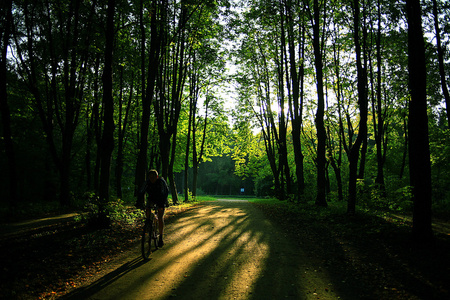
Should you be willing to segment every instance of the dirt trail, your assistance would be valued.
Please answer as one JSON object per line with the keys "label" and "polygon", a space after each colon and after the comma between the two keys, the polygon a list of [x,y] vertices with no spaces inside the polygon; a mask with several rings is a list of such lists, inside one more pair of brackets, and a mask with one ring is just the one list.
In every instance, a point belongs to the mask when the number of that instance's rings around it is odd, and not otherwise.
{"label": "dirt trail", "polygon": [[225,200],[205,203],[183,214],[172,223],[166,226],[166,245],[161,249],[151,254],[151,259],[146,262],[142,260],[138,251],[132,252],[123,265],[87,287],[78,289],[63,298],[69,299],[167,299],[171,298],[182,299],[339,299],[356,299],[358,295],[349,295],[349,289],[341,290],[320,263],[309,254],[305,253],[287,238],[284,233],[266,219],[262,212],[246,201]]}

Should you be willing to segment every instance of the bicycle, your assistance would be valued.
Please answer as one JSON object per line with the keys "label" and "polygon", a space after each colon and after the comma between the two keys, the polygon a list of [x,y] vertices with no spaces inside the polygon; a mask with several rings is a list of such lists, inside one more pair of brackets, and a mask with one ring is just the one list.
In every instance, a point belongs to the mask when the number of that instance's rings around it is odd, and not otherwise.
{"label": "bicycle", "polygon": [[149,210],[148,217],[146,216],[144,220],[144,224],[142,232],[141,241],[141,249],[143,260],[147,260],[149,256],[152,253],[151,248],[152,239],[154,242],[155,250],[159,249],[158,248],[159,229],[157,213],[157,206],[152,207],[148,208],[145,208]]}

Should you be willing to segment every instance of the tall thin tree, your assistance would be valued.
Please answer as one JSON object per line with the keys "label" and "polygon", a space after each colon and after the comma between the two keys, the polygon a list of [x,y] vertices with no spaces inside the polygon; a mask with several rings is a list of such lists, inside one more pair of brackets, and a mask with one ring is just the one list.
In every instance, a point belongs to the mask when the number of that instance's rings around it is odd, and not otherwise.
{"label": "tall thin tree", "polygon": [[2,3],[1,8],[2,18],[0,30],[1,34],[0,39],[1,44],[0,71],[0,108],[2,120],[3,132],[3,138],[5,146],[5,150],[8,161],[9,196],[10,204],[12,207],[16,205],[17,195],[17,180],[16,161],[12,136],[11,123],[11,119],[7,96],[8,96],[7,89],[7,54],[10,41],[10,37],[12,25],[12,0],[9,0]]}
{"label": "tall thin tree", "polygon": [[431,207],[432,202],[431,183],[431,170],[428,126],[426,82],[427,84],[426,69],[425,48],[422,25],[422,13],[420,0],[406,0],[406,9],[408,24],[408,46],[409,86],[411,95],[411,99],[409,105],[409,154],[410,176],[411,185],[413,189],[413,199],[414,203],[413,214],[413,238],[418,243],[424,243],[430,241],[433,236],[432,230]]}
{"label": "tall thin tree", "polygon": [[350,140],[349,142],[350,146],[348,150],[349,164],[349,195],[347,208],[347,212],[354,215],[356,207],[356,194],[358,162],[360,153],[361,146],[366,138],[367,132],[368,106],[367,108],[367,70],[363,66],[363,61],[361,48],[360,25],[360,4],[359,0],[354,0],[352,3],[353,17],[353,37],[355,45],[356,58],[357,78],[358,104],[360,113],[358,134],[354,143],[352,145]]}

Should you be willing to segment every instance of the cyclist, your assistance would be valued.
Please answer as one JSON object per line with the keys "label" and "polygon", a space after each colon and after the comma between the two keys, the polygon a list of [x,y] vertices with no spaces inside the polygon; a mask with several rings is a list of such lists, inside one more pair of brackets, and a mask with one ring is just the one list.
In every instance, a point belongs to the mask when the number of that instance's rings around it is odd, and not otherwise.
{"label": "cyclist", "polygon": [[[169,206],[168,201],[168,192],[169,190],[166,182],[163,177],[159,176],[157,170],[151,169],[148,173],[148,179],[145,183],[141,191],[142,196],[146,193],[148,194],[146,210],[147,217],[149,217],[152,205],[156,205],[157,209],[157,213],[159,225],[159,239],[158,246],[161,247],[164,245],[163,239],[164,227],[164,218],[165,208]],[[144,204],[140,203],[137,203],[136,206],[142,208]],[[142,199],[143,197],[138,197]]]}

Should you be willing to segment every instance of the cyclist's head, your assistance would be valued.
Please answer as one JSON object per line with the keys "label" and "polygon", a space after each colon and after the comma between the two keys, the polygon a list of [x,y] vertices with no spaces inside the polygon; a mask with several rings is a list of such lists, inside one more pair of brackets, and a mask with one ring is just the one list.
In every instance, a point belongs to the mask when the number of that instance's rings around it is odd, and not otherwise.
{"label": "cyclist's head", "polygon": [[158,174],[157,170],[153,169],[151,169],[150,171],[149,169],[148,176],[149,180],[153,183],[155,182],[158,177]]}

